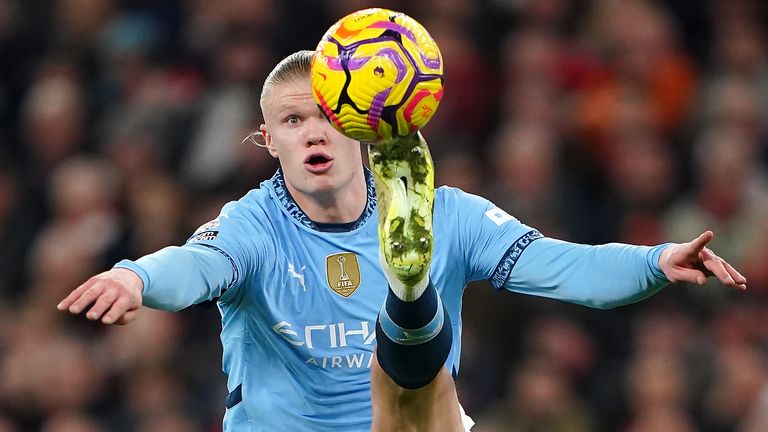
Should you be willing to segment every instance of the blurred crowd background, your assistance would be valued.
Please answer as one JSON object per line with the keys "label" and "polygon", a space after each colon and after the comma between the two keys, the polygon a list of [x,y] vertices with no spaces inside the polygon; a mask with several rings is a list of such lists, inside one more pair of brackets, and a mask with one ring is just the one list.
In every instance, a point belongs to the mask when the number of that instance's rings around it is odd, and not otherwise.
{"label": "blurred crowd background", "polygon": [[[749,292],[732,292],[713,282],[703,286],[672,285],[650,300],[607,312],[495,291],[485,282],[470,286],[465,296],[462,370],[457,382],[464,407],[478,422],[477,431],[768,432],[768,177],[768,6],[762,0],[430,0],[402,1],[375,4],[410,13],[428,28],[441,47],[446,63],[446,93],[438,113],[425,130],[437,165],[437,181],[486,196],[518,218],[551,236],[593,244],[617,241],[645,244],[689,240],[707,228],[716,232],[712,248],[748,276]],[[236,199],[272,174],[277,166],[266,151],[240,141],[261,123],[257,100],[263,79],[279,59],[298,49],[312,49],[326,29],[342,15],[375,3],[361,1],[218,0],[0,0],[0,431],[86,432],[97,431],[219,431],[226,388],[220,368],[219,317],[214,304],[200,304],[176,315],[143,309],[138,320],[127,327],[109,328],[55,311],[56,302],[82,281],[124,257],[134,258],[168,245],[182,243],[195,228],[215,216],[223,202]]]}

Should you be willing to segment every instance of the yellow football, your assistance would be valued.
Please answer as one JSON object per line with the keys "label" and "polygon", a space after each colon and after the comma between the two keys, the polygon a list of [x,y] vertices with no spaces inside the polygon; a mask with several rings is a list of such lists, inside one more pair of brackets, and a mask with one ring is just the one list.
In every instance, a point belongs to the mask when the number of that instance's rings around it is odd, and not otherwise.
{"label": "yellow football", "polygon": [[343,134],[361,141],[374,143],[394,137],[412,134],[424,126],[435,113],[443,93],[443,60],[436,42],[421,24],[405,14],[384,9],[374,8],[358,11],[346,16],[334,24],[325,34],[316,49],[312,65],[311,82],[314,99],[326,117]]}

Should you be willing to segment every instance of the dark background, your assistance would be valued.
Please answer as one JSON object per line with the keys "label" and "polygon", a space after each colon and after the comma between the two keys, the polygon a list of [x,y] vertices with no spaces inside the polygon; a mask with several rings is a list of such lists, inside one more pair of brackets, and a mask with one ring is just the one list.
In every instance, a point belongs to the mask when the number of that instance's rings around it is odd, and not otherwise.
{"label": "dark background", "polygon": [[[768,180],[768,49],[766,3],[758,0],[594,1],[562,0],[426,0],[376,3],[411,15],[427,27],[441,47],[446,62],[446,93],[437,115],[425,129],[437,166],[437,181],[486,196],[515,216],[550,236],[593,244],[617,241],[645,244],[690,240],[706,228],[717,233],[711,247],[747,275],[750,291],[736,293],[713,282],[703,287],[674,285],[643,303],[604,312],[525,296],[494,292],[485,282],[468,287],[465,297],[462,369],[458,381],[461,402],[478,423],[475,431],[714,431],[766,431],[768,407],[768,300]],[[264,77],[279,59],[298,49],[312,49],[326,29],[343,14],[373,4],[365,1],[191,0],[0,0],[0,431],[219,431],[226,385],[220,369],[219,320],[215,305],[199,305],[176,315],[143,309],[137,322],[123,328],[107,328],[55,311],[57,301],[88,277],[124,257],[135,258],[170,244],[181,244],[197,226],[214,217],[224,202],[235,199],[273,173],[276,164],[263,149],[239,143],[260,124],[258,96]]]}

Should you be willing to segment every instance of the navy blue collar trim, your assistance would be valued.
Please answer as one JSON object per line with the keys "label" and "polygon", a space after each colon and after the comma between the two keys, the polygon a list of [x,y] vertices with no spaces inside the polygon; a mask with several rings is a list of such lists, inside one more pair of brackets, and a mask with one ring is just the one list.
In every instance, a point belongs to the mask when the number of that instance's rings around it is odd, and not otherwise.
{"label": "navy blue collar trim", "polygon": [[[311,229],[319,231],[328,231],[327,224],[319,224],[310,219],[294,200],[287,188],[283,174],[279,168],[270,180],[272,186],[278,199],[289,214],[299,223]],[[350,227],[344,231],[351,231],[356,229],[363,225],[374,212],[376,205],[376,197],[373,177],[368,167],[363,167],[367,188],[367,196],[366,205],[363,211],[357,220],[348,224]]]}
{"label": "navy blue collar trim", "polygon": [[346,232],[351,230],[355,225],[357,221],[346,223],[324,223],[313,221],[317,227],[319,231],[328,232]]}

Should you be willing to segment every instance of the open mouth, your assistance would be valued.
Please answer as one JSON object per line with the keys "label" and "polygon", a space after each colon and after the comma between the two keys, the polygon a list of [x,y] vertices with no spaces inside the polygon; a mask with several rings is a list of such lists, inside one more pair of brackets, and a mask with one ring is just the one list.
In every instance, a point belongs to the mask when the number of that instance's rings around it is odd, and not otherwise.
{"label": "open mouth", "polygon": [[331,160],[328,156],[321,154],[315,154],[317,155],[312,155],[308,157],[305,161],[305,163],[312,165],[318,165],[326,163],[330,161]]}
{"label": "open mouth", "polygon": [[304,161],[305,165],[310,172],[317,173],[322,173],[328,170],[332,164],[333,158],[328,155],[324,153],[315,153],[308,156]]}

